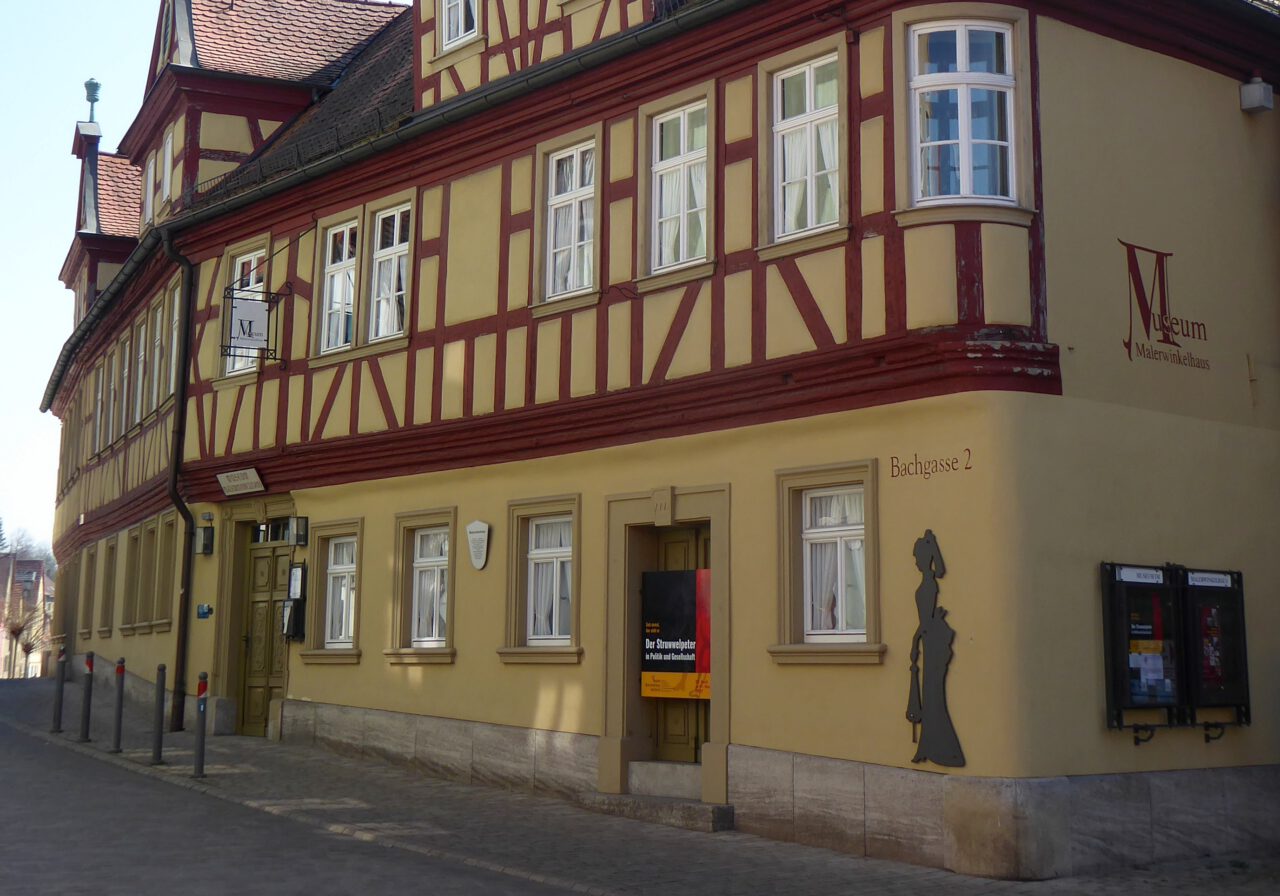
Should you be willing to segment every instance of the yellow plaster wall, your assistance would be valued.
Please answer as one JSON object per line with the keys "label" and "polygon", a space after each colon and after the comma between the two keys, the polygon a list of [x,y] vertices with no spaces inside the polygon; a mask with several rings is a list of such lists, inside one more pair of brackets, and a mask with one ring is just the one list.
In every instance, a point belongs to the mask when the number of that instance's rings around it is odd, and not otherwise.
{"label": "yellow plaster wall", "polygon": [[813,350],[816,346],[790,292],[776,266],[769,266],[766,276],[766,358],[773,358]]}
{"label": "yellow plaster wall", "polygon": [[245,153],[252,153],[253,145],[248,122],[245,117],[237,115],[229,115],[205,111],[201,113],[200,133],[200,147],[205,150],[226,151]]}
{"label": "yellow plaster wall", "polygon": [[525,403],[527,346],[527,331],[523,329],[510,330],[507,335],[507,345],[504,398],[504,408],[509,409],[522,407]]}
{"label": "yellow plaster wall", "polygon": [[956,258],[954,229],[950,224],[910,228],[904,234],[907,281],[907,329],[954,324],[957,320]]}
{"label": "yellow plaster wall", "polygon": [[1029,326],[1031,322],[1031,307],[1028,232],[1025,228],[990,223],[981,225],[983,294],[985,321],[990,324],[1002,323]]}
{"label": "yellow plaster wall", "polygon": [[555,400],[559,397],[560,348],[562,318],[540,321],[537,327],[535,386],[534,401],[539,404]]}
{"label": "yellow plaster wall", "polygon": [[230,171],[234,170],[238,167],[238,163],[234,162],[201,159],[198,164],[197,175],[197,183],[204,183]]}
{"label": "yellow plaster wall", "polygon": [[811,292],[836,343],[844,343],[847,338],[846,292],[845,285],[845,247],[841,246],[821,252],[803,256],[797,259],[797,265]]}
{"label": "yellow plaster wall", "polygon": [[753,104],[755,91],[754,78],[744,77],[727,82],[724,89],[725,141],[731,143],[751,138],[754,134],[754,108]]}
{"label": "yellow plaster wall", "polygon": [[862,336],[866,339],[884,335],[886,331],[885,251],[883,236],[863,238],[860,245],[861,260]]}
{"label": "yellow plaster wall", "polygon": [[596,371],[596,323],[597,311],[593,309],[585,309],[567,319],[571,328],[571,346],[570,397],[577,397],[595,393]]}
{"label": "yellow plaster wall", "polygon": [[498,245],[500,220],[502,173],[500,167],[496,166],[455,181],[450,185],[450,206],[447,289],[445,301],[445,321],[450,324],[496,314],[498,297],[498,269],[493,262],[494,248]]}
{"label": "yellow plaster wall", "polygon": [[725,186],[725,252],[730,253],[752,248],[753,244],[752,206],[754,193],[752,181],[754,167],[752,160],[743,160],[726,166],[724,170]]}
{"label": "yellow plaster wall", "polygon": [[752,304],[752,275],[744,271],[728,275],[725,279],[725,367],[740,366],[751,362]]}
{"label": "yellow plaster wall", "polygon": [[859,80],[859,90],[863,98],[870,97],[882,92],[884,88],[884,46],[885,30],[882,26],[860,33],[858,40]]}
{"label": "yellow plaster wall", "polygon": [[668,380],[708,372],[711,368],[711,286],[705,283],[700,290],[683,335],[673,356],[667,375]]}
{"label": "yellow plaster wall", "polygon": [[495,392],[497,335],[486,334],[475,339],[474,356],[474,377],[472,411],[475,415],[493,413]]}
{"label": "yellow plaster wall", "polygon": [[608,341],[607,345],[608,359],[607,388],[611,391],[627,388],[630,384],[631,317],[632,313],[632,303],[619,303],[608,307]]}
{"label": "yellow plaster wall", "polygon": [[455,419],[463,416],[464,381],[465,367],[465,343],[460,341],[445,343],[443,351],[442,388],[442,398],[441,413],[443,419]]}
{"label": "yellow plaster wall", "polygon": [[[1039,37],[1049,337],[1062,346],[1063,385],[1067,394],[1237,423],[1280,427],[1280,313],[1273,286],[1280,281],[1280,219],[1276,214],[1276,196],[1280,194],[1280,117],[1273,113],[1250,116],[1240,111],[1238,80],[1041,17]],[[1172,254],[1168,262],[1168,302],[1172,315],[1204,324],[1208,340],[1179,339],[1182,349],[1209,363],[1207,370],[1129,355],[1123,344],[1129,335],[1132,300],[1127,258],[1120,240]],[[1151,283],[1154,261],[1142,255],[1143,276]],[[1151,97],[1176,97],[1177,114]],[[1159,344],[1143,335],[1136,311],[1133,315],[1139,342]]]}

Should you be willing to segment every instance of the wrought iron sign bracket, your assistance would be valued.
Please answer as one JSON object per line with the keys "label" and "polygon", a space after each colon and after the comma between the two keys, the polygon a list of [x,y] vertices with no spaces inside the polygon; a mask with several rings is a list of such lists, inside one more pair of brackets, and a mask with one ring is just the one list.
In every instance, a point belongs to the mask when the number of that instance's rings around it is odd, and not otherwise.
{"label": "wrought iron sign bracket", "polygon": [[[291,281],[286,281],[278,292],[251,293],[247,296],[243,294],[246,290],[233,286],[225,287],[223,294],[223,304],[225,309],[232,309],[236,306],[251,305],[265,306],[265,316],[271,320],[270,333],[262,347],[232,345],[233,336],[228,327],[223,336],[229,340],[220,345],[220,354],[224,357],[246,358],[261,361],[270,361],[281,360],[282,366],[286,363],[280,358],[279,343],[279,316],[270,314],[281,301],[294,294]],[[232,321],[238,316],[233,309],[230,313]],[[263,311],[259,309],[258,314],[262,315]]]}
{"label": "wrought iron sign bracket", "polygon": [[1158,727],[1168,727],[1143,724],[1132,724],[1134,746],[1140,746],[1151,741],[1154,737]]}
{"label": "wrought iron sign bracket", "polygon": [[1203,723],[1204,733],[1204,740],[1206,744],[1223,738],[1226,731],[1226,726],[1222,723]]}

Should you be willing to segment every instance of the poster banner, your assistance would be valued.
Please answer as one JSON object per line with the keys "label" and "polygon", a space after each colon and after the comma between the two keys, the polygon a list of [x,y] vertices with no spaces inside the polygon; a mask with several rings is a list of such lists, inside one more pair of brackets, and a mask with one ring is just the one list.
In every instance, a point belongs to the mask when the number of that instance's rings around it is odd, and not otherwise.
{"label": "poster banner", "polygon": [[642,608],[641,694],[647,697],[692,699],[710,699],[710,570],[675,572],[645,572],[642,578]]}

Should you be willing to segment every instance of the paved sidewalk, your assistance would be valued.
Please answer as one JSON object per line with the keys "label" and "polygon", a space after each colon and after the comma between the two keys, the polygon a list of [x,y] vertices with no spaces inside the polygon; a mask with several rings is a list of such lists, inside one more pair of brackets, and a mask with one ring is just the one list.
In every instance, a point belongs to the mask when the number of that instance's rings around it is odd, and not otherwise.
{"label": "paved sidewalk", "polygon": [[681,888],[711,895],[784,893],[805,896],[836,894],[930,894],[1034,896],[1106,896],[1139,893],[1184,894],[1226,893],[1255,896],[1280,894],[1280,856],[1193,860],[1105,876],[1032,883],[1014,883],[966,877],[945,871],[858,857],[736,833],[703,834],[593,813],[553,797],[436,780],[408,768],[365,758],[347,758],[315,747],[287,745],[249,737],[209,737],[205,780],[191,779],[194,735],[189,731],[165,735],[164,766],[150,767],[150,719],[145,707],[129,706],[122,755],[110,755],[111,694],[95,693],[91,743],[77,744],[82,686],[67,685],[62,735],[49,735],[53,682],[44,681],[0,682],[0,719],[31,736],[209,796],[295,819],[333,833],[420,855],[577,892],[605,894],[665,894]]}

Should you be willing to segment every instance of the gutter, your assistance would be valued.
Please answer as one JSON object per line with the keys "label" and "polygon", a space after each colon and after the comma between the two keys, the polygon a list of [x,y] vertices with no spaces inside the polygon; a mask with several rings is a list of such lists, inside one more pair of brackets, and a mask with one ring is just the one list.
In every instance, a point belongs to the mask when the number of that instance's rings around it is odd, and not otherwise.
{"label": "gutter", "polygon": [[417,138],[551,86],[740,11],[762,4],[765,0],[696,0],[689,6],[667,18],[625,31],[527,71],[467,92],[451,100],[416,114],[398,129],[303,166],[285,176],[173,218],[144,237],[110,285],[101,294],[62,349],[42,399],[41,412],[49,410],[70,364],[109,306],[161,241],[156,231],[174,235],[316,179]]}
{"label": "gutter", "polygon": [[166,230],[162,232],[163,248],[167,256],[182,269],[179,328],[181,337],[176,365],[181,375],[175,375],[174,417],[168,480],[168,496],[185,523],[183,542],[178,610],[176,616],[176,653],[174,663],[173,698],[171,706],[170,731],[184,730],[187,661],[189,650],[189,626],[195,522],[193,515],[177,489],[185,438],[187,415],[187,392],[191,342],[190,334],[191,312],[194,305],[195,272],[193,263],[177,251],[173,243],[173,232]]}

